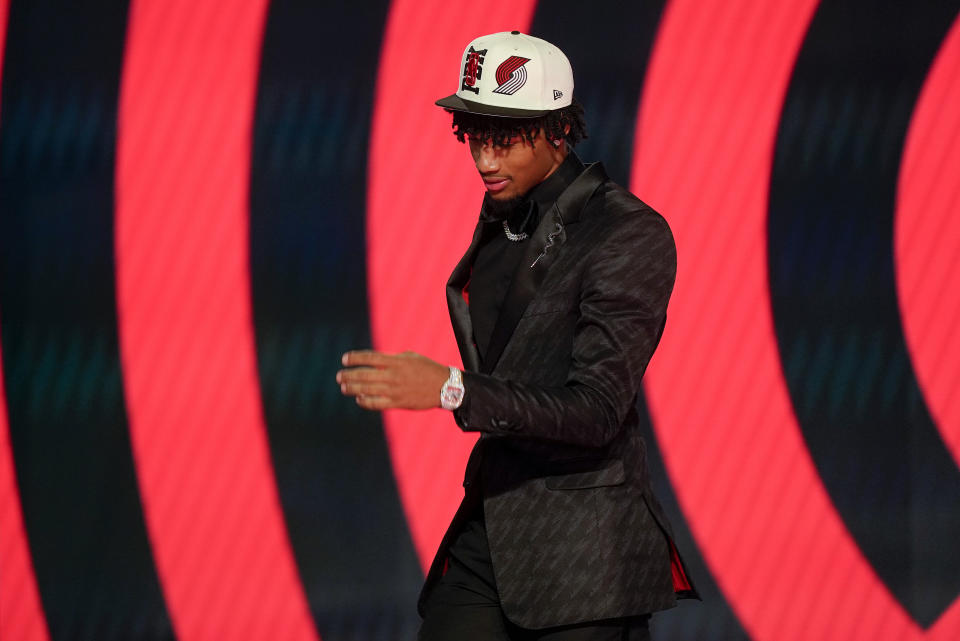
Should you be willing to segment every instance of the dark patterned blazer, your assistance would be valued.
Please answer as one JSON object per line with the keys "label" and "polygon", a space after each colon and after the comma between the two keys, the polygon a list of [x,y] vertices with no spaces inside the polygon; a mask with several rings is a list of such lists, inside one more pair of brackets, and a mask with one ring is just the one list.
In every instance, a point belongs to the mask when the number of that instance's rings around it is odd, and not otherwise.
{"label": "dark patterned blazer", "polygon": [[[470,246],[448,281],[447,294],[452,323],[464,364],[465,400],[454,416],[462,430],[482,432],[467,464],[464,487],[480,487],[493,567],[503,611],[511,622],[530,629],[654,612],[674,606],[677,596],[697,596],[674,546],[669,525],[651,490],[636,404],[641,378],[662,334],[676,270],[675,244],[666,220],[626,190],[609,180],[599,163],[588,166],[543,215],[508,290],[487,349],[482,358],[474,343],[466,298],[473,260],[490,223],[479,222]],[[429,571],[419,604],[421,614],[431,587],[443,572],[447,551],[469,510],[466,501],[457,512]]]}

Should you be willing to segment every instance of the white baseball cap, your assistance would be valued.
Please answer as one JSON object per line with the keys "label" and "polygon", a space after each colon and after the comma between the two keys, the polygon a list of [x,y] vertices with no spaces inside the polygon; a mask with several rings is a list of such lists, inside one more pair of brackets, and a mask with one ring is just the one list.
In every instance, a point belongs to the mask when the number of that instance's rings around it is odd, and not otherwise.
{"label": "white baseball cap", "polygon": [[556,47],[547,41],[512,30],[479,37],[469,43],[462,56],[458,70],[458,90],[454,94],[436,101],[437,105],[450,110],[505,117],[538,117],[571,104],[574,86],[572,69],[566,56]]}

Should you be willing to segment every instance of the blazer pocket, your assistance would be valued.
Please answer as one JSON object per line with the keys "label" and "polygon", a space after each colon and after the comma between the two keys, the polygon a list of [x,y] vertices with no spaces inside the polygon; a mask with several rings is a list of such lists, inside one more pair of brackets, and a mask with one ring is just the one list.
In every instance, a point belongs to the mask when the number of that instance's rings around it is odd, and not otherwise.
{"label": "blazer pocket", "polygon": [[532,299],[525,309],[521,317],[524,318],[549,314],[557,314],[561,313],[570,314],[578,311],[578,300],[565,293],[561,295],[553,295],[545,297],[537,296]]}
{"label": "blazer pocket", "polygon": [[557,472],[545,478],[546,488],[553,490],[562,490],[585,489],[619,485],[625,483],[625,471],[622,459],[580,459],[561,462],[552,467]]}
{"label": "blazer pocket", "polygon": [[552,314],[570,314],[576,311],[576,309],[569,306],[563,306],[554,308],[538,307],[525,310],[520,319],[524,319]]}

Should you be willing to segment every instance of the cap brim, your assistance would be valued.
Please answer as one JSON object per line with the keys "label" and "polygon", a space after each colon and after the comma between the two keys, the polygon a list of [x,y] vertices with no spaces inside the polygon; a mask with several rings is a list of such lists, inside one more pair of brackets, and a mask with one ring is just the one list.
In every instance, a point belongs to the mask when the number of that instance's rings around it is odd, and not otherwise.
{"label": "cap brim", "polygon": [[435,104],[448,110],[472,113],[481,115],[516,118],[533,118],[542,116],[552,112],[549,110],[533,110],[517,109],[495,106],[486,105],[481,103],[463,99],[456,94],[453,94],[447,97],[437,100]]}

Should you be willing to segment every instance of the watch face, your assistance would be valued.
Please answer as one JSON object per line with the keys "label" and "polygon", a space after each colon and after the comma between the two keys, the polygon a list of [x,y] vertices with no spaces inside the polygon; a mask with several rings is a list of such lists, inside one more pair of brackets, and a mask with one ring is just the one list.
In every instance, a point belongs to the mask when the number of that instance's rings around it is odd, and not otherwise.
{"label": "watch face", "polygon": [[456,409],[461,405],[464,394],[464,388],[461,371],[451,365],[450,369],[450,376],[441,389],[441,407],[450,410]]}
{"label": "watch face", "polygon": [[462,385],[454,385],[446,383],[443,388],[441,398],[441,406],[447,409],[455,409],[461,405],[464,393],[464,389]]}

